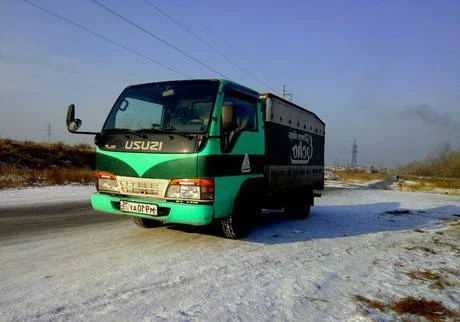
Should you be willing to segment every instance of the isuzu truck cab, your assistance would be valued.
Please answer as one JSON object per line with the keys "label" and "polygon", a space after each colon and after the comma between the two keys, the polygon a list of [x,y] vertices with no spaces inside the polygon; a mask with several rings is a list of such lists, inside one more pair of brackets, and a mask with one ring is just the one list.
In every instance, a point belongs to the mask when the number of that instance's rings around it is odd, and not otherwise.
{"label": "isuzu truck cab", "polygon": [[100,132],[78,132],[82,121],[75,118],[75,106],[70,104],[67,113],[67,125],[70,133],[95,134],[97,191],[91,195],[93,209],[111,214],[130,216],[137,225],[148,228],[167,223],[176,223],[194,225],[207,225],[215,222],[219,223],[225,236],[234,239],[247,235],[254,220],[263,208],[283,207],[292,218],[307,218],[315,196],[319,196],[324,186],[324,148],[325,126],[323,121],[313,113],[273,94],[268,93],[262,94],[228,80],[211,80],[184,80],[159,82],[129,86],[120,95],[110,111]]}

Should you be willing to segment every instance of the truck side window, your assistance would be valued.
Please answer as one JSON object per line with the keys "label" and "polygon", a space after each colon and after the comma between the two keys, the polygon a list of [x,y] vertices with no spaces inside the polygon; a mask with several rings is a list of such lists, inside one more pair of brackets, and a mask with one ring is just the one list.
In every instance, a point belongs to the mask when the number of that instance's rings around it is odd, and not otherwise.
{"label": "truck side window", "polygon": [[226,92],[224,98],[223,105],[233,105],[235,116],[235,122],[229,129],[221,129],[221,148],[223,152],[229,152],[233,147],[242,131],[257,131],[257,117],[256,113],[257,99],[234,92]]}

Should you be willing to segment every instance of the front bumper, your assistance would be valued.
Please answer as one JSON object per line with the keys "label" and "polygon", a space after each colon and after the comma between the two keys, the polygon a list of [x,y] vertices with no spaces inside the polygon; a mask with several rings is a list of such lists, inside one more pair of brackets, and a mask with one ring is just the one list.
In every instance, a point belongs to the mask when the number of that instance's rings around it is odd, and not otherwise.
{"label": "front bumper", "polygon": [[[92,207],[96,210],[117,215],[136,216],[160,221],[168,223],[177,223],[188,224],[197,226],[206,225],[212,223],[213,217],[213,205],[208,205],[192,204],[158,201],[127,197],[120,197],[96,192],[91,195],[91,201]],[[119,205],[120,200],[154,204],[158,206],[159,212],[159,216],[152,216],[121,211],[120,212]]]}

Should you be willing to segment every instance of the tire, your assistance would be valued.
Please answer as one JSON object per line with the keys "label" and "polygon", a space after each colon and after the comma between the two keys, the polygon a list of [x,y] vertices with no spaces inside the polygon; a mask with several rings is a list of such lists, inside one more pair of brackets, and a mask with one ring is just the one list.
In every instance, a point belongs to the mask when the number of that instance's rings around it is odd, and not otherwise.
{"label": "tire", "polygon": [[140,217],[132,217],[134,223],[138,226],[144,228],[152,228],[159,227],[163,225],[160,221],[153,220]]}
{"label": "tire", "polygon": [[235,206],[231,216],[228,217],[221,220],[221,225],[224,236],[229,239],[239,239],[244,237],[248,235],[254,222],[255,217],[257,212],[257,205],[256,207],[253,201],[252,205],[248,202],[238,202]]}
{"label": "tire", "polygon": [[286,207],[286,211],[289,218],[297,220],[304,220],[308,218],[310,213],[311,206],[305,202],[303,203],[305,204],[299,204],[288,207]]}

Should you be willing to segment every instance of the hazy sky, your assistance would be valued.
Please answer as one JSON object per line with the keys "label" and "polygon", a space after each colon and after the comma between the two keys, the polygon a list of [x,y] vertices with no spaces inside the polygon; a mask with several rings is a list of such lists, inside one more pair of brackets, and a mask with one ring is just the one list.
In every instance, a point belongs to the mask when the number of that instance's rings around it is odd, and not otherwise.
{"label": "hazy sky", "polygon": [[[337,162],[344,164],[350,161],[353,139],[358,141],[358,163],[391,166],[423,158],[444,143],[449,141],[453,148],[460,148],[460,1],[281,1],[151,0],[153,4],[218,50],[220,54],[195,38],[143,0],[98,0],[102,3],[230,79],[262,92],[279,91],[284,82],[295,103],[308,107],[326,122],[326,159],[329,164]],[[186,75],[181,75],[114,45],[44,12],[20,0],[2,0],[0,6],[0,136],[23,140],[47,141],[47,123],[51,122],[51,140],[71,143],[92,142],[92,137],[67,134],[64,119],[68,103],[76,103],[77,116],[83,120],[83,130],[99,131],[106,115],[122,89],[130,84],[185,78],[222,78],[219,75],[141,31],[88,0],[71,1],[35,0],[30,1]],[[222,54],[242,67],[245,72],[224,58]]]}

